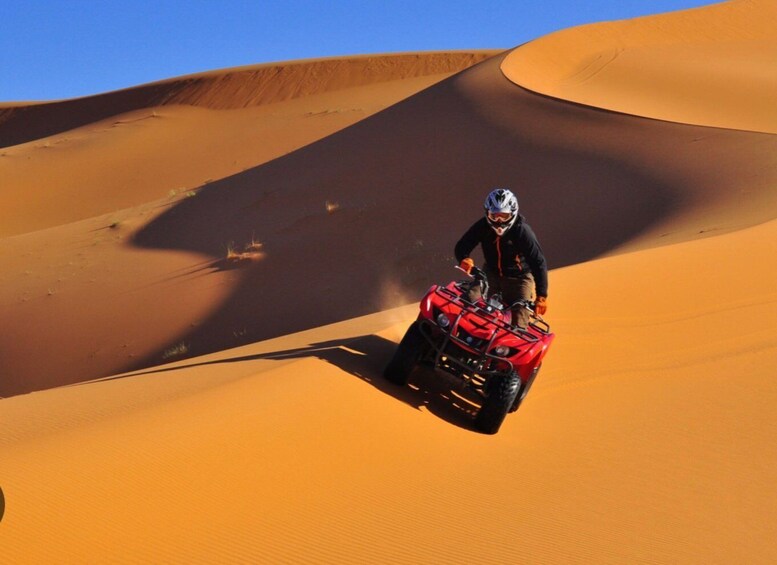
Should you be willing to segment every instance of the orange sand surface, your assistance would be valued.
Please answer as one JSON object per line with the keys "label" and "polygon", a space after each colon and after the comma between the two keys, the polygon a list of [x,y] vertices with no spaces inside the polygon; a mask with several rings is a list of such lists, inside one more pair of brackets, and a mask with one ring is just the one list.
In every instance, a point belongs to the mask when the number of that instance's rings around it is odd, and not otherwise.
{"label": "orange sand surface", "polygon": [[[3,400],[1,472],[9,510],[2,524],[6,556],[17,562],[108,560],[184,562],[200,561],[331,562],[670,562],[769,563],[777,559],[777,507],[773,487],[777,478],[775,437],[777,291],[764,281],[773,275],[777,222],[728,235],[595,261],[554,272],[554,329],[560,336],[525,404],[494,437],[469,432],[467,414],[439,379],[419,374],[405,390],[385,383],[380,374],[401,332],[414,315],[414,307],[401,308],[130,375]],[[753,267],[725,279],[719,276],[720,263],[736,263],[746,250]],[[665,268],[660,285],[655,282],[655,262]]]}
{"label": "orange sand surface", "polygon": [[601,108],[666,120],[728,128],[777,133],[777,4],[772,0],[731,0],[711,6],[624,21],[607,22],[567,29],[545,36],[512,52],[502,65],[506,76],[516,83],[535,92]]}
{"label": "orange sand surface", "polygon": [[[73,101],[0,108],[2,230],[0,240],[0,484],[6,504],[0,527],[2,562],[525,563],[768,563],[777,562],[777,423],[772,414],[777,398],[777,293],[774,260],[777,242],[777,138],[770,129],[685,119],[655,120],[606,111],[532,93],[506,79],[519,59],[551,36],[504,54],[484,52],[373,57],[326,63],[294,63],[212,72]],[[524,405],[491,437],[471,430],[472,406],[461,401],[455,381],[418,371],[407,388],[390,385],[380,375],[429,285],[453,278],[453,243],[476,217],[487,189],[498,184],[514,188],[551,264],[548,319],[557,337]],[[693,41],[681,33],[687,13],[718,23],[722,6],[663,16],[662,30],[679,35],[677,65],[692,65]],[[762,2],[732,2],[724,5],[756,19],[764,16]],[[630,39],[653,19],[614,23]],[[578,51],[553,47],[554,56],[573,58]],[[752,118],[744,92],[735,106]],[[629,59],[630,73],[639,74],[640,59]],[[612,101],[626,96],[601,86]],[[553,61],[536,59],[553,75]]]}

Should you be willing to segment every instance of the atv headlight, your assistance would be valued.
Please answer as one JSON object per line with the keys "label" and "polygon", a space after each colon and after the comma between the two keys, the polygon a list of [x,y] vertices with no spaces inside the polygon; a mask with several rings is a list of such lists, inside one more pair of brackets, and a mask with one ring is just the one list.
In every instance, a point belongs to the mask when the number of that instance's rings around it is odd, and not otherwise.
{"label": "atv headlight", "polygon": [[437,323],[441,328],[446,329],[450,326],[450,321],[446,314],[441,312],[437,315],[436,319]]}
{"label": "atv headlight", "polygon": [[504,345],[498,345],[493,351],[494,355],[501,357],[507,357],[510,352],[510,348]]}

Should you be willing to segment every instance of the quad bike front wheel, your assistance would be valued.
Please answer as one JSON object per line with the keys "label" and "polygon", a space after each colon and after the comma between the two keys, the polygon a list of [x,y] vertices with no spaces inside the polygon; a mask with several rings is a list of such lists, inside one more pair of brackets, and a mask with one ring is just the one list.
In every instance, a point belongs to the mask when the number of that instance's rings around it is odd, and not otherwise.
{"label": "quad bike front wheel", "polygon": [[539,371],[542,365],[541,362],[532,372],[529,378],[526,383],[522,385],[521,389],[514,402],[510,410],[511,413],[517,411],[524,398],[525,398]]}
{"label": "quad bike front wheel", "polygon": [[427,350],[429,346],[419,327],[419,322],[415,321],[409,327],[397,348],[391,360],[384,370],[384,377],[389,381],[395,384],[402,386],[406,385],[410,374],[418,363]]}
{"label": "quad bike front wheel", "polygon": [[517,372],[512,372],[507,375],[496,378],[488,384],[488,394],[475,418],[474,425],[477,430],[487,434],[497,434],[506,416],[513,406],[520,390],[521,380]]}

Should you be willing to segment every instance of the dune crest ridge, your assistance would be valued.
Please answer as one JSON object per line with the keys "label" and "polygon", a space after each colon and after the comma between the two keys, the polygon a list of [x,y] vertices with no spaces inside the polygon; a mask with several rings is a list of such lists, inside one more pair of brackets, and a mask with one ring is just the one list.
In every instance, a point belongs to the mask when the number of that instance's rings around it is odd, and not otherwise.
{"label": "dune crest ridge", "polygon": [[212,109],[233,109],[259,106],[307,96],[381,82],[456,72],[497,53],[492,50],[450,52],[429,52],[325,58],[254,65],[198,73],[92,96],[59,101],[0,105],[0,148],[47,136],[114,115],[145,108],[182,104]]}
{"label": "dune crest ridge", "polygon": [[627,20],[592,24],[559,31],[540,38],[513,50],[503,63],[502,70],[512,82],[535,92],[591,106],[669,121],[733,129],[777,133],[777,112],[774,101],[777,84],[777,3],[767,0],[731,0],[720,4]]}

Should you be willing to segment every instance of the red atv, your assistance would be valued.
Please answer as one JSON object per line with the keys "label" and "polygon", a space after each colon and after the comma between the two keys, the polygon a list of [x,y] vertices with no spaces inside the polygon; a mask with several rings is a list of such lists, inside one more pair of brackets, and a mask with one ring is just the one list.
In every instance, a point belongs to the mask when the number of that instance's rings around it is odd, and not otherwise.
{"label": "red atv", "polygon": [[[433,285],[421,300],[419,317],[408,329],[384,372],[385,378],[398,385],[405,385],[412,370],[420,364],[444,371],[460,379],[467,388],[475,392],[482,400],[473,424],[476,429],[487,434],[496,434],[507,414],[516,411],[532,385],[554,336],[546,322],[533,311],[533,302],[519,301],[511,305],[504,304],[499,293],[488,297],[488,284],[484,272],[476,267],[472,271],[473,280],[454,281],[445,286]],[[512,310],[525,307],[533,312],[527,329],[522,329],[512,325]]]}

